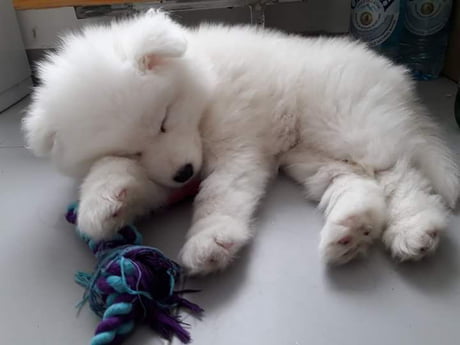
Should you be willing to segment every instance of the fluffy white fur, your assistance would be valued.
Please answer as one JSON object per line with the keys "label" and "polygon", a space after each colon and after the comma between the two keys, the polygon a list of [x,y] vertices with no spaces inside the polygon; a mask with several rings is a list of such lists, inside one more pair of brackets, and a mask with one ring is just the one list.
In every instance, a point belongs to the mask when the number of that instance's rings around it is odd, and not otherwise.
{"label": "fluffy white fur", "polygon": [[173,179],[184,165],[192,163],[195,174],[201,169],[202,187],[195,201],[193,223],[181,253],[182,263],[193,273],[205,273],[224,268],[252,237],[251,218],[272,177],[280,168],[305,188],[308,197],[318,201],[326,219],[321,235],[320,250],[327,262],[344,263],[367,250],[374,240],[381,238],[394,256],[400,259],[418,259],[435,250],[450,207],[454,207],[460,190],[457,169],[451,154],[415,97],[412,85],[404,69],[375,54],[363,45],[346,39],[304,38],[246,26],[236,27],[205,25],[193,30],[181,27],[162,13],[151,11],[138,17],[104,26],[91,27],[65,38],[60,49],[39,66],[43,84],[36,89],[24,126],[29,147],[38,155],[49,155],[62,172],[84,178],[81,190],[80,228],[96,238],[106,237],[124,223],[164,203],[170,190],[182,186]]}

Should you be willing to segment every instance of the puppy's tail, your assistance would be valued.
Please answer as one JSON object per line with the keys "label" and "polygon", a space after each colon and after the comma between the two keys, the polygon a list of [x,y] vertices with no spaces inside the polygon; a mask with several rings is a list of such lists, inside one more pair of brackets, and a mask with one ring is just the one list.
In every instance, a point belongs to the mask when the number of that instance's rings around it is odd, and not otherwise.
{"label": "puppy's tail", "polygon": [[26,145],[36,156],[46,156],[52,151],[55,139],[56,131],[52,129],[45,116],[35,109],[30,108],[27,113],[22,122],[22,128],[25,135]]}
{"label": "puppy's tail", "polygon": [[422,139],[415,148],[415,164],[430,181],[434,190],[443,197],[449,207],[454,209],[460,192],[460,179],[458,167],[453,153],[437,134],[430,134]]}

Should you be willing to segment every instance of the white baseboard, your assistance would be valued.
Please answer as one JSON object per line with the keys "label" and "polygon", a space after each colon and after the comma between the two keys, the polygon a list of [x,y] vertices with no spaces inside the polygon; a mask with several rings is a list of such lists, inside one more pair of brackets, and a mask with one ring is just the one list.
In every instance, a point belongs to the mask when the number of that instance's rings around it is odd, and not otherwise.
{"label": "white baseboard", "polygon": [[16,84],[0,93],[0,112],[1,112],[29,94],[32,90],[32,81],[30,77],[27,78],[17,84]]}

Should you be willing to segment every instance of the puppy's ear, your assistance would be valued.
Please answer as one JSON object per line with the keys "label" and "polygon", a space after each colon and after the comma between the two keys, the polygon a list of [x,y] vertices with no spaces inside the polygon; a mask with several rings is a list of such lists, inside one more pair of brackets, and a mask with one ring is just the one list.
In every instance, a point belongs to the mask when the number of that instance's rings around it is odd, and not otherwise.
{"label": "puppy's ear", "polygon": [[167,62],[168,59],[182,57],[187,48],[187,43],[185,35],[185,30],[178,24],[174,22],[165,14],[154,10],[150,10],[142,15],[120,25],[120,32],[123,36],[124,40],[124,51],[128,58],[133,59],[135,63],[141,71],[152,71],[158,66]]}
{"label": "puppy's ear", "polygon": [[183,56],[186,50],[186,43],[185,38],[178,36],[180,37],[174,37],[162,38],[168,40],[167,44],[164,44],[160,46],[157,44],[153,44],[148,50],[148,47],[145,47],[138,56],[137,61],[139,67],[141,71],[152,71],[156,67],[165,63],[171,58],[177,58]]}

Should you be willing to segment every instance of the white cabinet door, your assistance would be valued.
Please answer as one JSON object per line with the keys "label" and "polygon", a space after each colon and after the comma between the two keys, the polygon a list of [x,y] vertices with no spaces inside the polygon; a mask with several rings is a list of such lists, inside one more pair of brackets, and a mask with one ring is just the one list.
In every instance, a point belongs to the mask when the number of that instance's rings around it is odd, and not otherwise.
{"label": "white cabinet door", "polygon": [[31,89],[30,70],[26,56],[15,13],[10,0],[1,0],[0,3],[0,112],[29,93]]}

